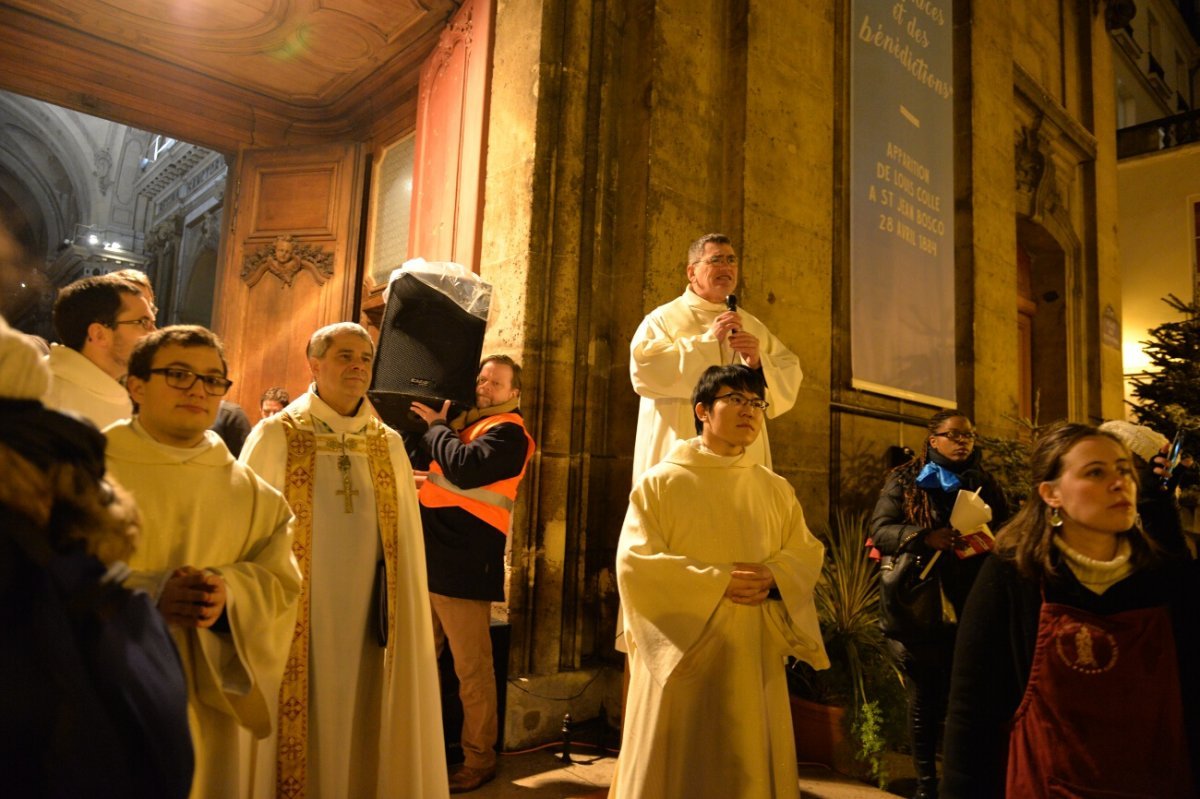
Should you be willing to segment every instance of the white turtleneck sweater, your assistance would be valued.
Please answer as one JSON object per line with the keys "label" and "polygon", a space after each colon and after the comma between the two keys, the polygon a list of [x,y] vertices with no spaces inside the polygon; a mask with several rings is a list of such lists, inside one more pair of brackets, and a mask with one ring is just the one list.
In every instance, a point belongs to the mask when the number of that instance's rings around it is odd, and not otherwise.
{"label": "white turtleneck sweater", "polygon": [[1131,546],[1128,540],[1123,535],[1118,542],[1117,554],[1112,560],[1106,561],[1096,560],[1081,553],[1069,546],[1057,533],[1052,539],[1053,543],[1062,555],[1065,562],[1083,586],[1097,595],[1101,595],[1112,586],[1129,575],[1134,570],[1130,562]]}

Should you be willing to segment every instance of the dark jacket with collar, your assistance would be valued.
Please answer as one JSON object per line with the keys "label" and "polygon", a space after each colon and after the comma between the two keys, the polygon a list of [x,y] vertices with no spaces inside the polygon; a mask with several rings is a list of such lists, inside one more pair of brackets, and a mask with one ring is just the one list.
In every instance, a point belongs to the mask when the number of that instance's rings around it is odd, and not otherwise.
{"label": "dark jacket with collar", "polygon": [[[422,505],[420,509],[424,532],[429,592],[451,597],[500,601],[504,600],[504,554],[508,536],[460,507],[428,508]],[[467,444],[462,441],[457,432],[444,423],[434,423],[422,437],[418,454],[413,463],[414,468],[427,469],[431,461],[436,461],[452,484],[464,489],[478,488],[520,474],[525,465],[528,442],[525,432],[519,424],[509,423],[498,424]]]}
{"label": "dark jacket with collar", "polygon": [[[924,535],[931,530],[947,527],[958,491],[946,492],[936,489],[924,489],[915,485],[917,476],[928,459],[957,474],[961,482],[961,488],[970,491],[980,489],[980,497],[992,508],[993,518],[989,526],[994,534],[1009,519],[1010,511],[1004,492],[992,477],[980,467],[981,452],[976,449],[964,463],[955,464],[928,447],[924,458],[917,458],[892,470],[885,481],[870,521],[870,533],[873,544],[884,556],[894,556],[907,549],[928,557],[935,551],[925,543]],[[987,555],[961,559],[948,550],[935,565],[948,598],[960,615],[975,577]],[[906,508],[906,493],[923,492],[929,500],[932,521],[921,525]]]}

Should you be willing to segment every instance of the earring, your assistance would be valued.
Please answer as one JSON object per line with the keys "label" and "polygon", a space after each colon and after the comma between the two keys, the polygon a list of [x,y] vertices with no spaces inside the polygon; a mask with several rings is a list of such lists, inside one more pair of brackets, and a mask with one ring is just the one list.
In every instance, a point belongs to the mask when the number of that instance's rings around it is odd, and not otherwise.
{"label": "earring", "polygon": [[1063,524],[1063,520],[1057,507],[1051,509],[1049,520],[1050,525],[1055,528],[1060,528]]}

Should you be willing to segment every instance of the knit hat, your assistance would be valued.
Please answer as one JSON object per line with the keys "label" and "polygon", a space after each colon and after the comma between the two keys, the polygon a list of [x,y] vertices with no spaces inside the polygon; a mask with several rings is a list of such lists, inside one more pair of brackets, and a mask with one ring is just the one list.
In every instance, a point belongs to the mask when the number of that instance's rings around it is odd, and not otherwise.
{"label": "knit hat", "polygon": [[1149,427],[1121,420],[1112,420],[1102,424],[1099,429],[1114,435],[1119,439],[1136,455],[1148,462],[1162,451],[1168,443],[1168,439],[1163,435]]}
{"label": "knit hat", "polygon": [[9,447],[41,469],[46,471],[53,463],[73,462],[98,479],[105,474],[105,439],[91,423],[71,414],[61,413],[44,408],[39,401],[49,386],[50,372],[42,356],[23,334],[13,329],[0,316],[0,443]]}
{"label": "knit hat", "polygon": [[22,333],[11,329],[2,317],[0,317],[0,397],[19,400],[40,400],[49,387],[50,372],[41,355]]}

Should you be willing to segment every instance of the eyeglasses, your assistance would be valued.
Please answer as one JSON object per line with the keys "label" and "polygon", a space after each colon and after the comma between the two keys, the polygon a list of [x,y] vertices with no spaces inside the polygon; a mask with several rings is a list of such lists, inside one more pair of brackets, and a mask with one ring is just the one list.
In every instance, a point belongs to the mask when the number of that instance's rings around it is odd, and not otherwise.
{"label": "eyeglasses", "polygon": [[932,437],[942,437],[947,438],[953,442],[958,443],[972,443],[976,441],[977,436],[974,432],[966,431],[951,430],[938,433],[934,433]]}
{"label": "eyeglasses", "polygon": [[693,265],[703,263],[709,266],[717,266],[723,264],[727,264],[731,266],[736,266],[739,260],[737,255],[717,255],[691,262]]}
{"label": "eyeglasses", "polygon": [[721,395],[714,397],[714,401],[719,400],[726,400],[738,407],[743,407],[748,406],[753,409],[761,411],[765,411],[770,405],[768,401],[758,398],[750,398],[739,394],[729,393],[730,394]]}
{"label": "eyeglasses", "polygon": [[139,319],[115,321],[107,326],[114,329],[120,325],[137,325],[147,332],[154,331],[156,328],[155,319],[148,317],[137,318]]}
{"label": "eyeglasses", "polygon": [[201,375],[190,370],[171,367],[150,369],[149,374],[162,374],[168,386],[182,390],[190,390],[198,380],[202,382],[205,392],[210,396],[224,396],[232,386],[233,382],[223,377]]}

